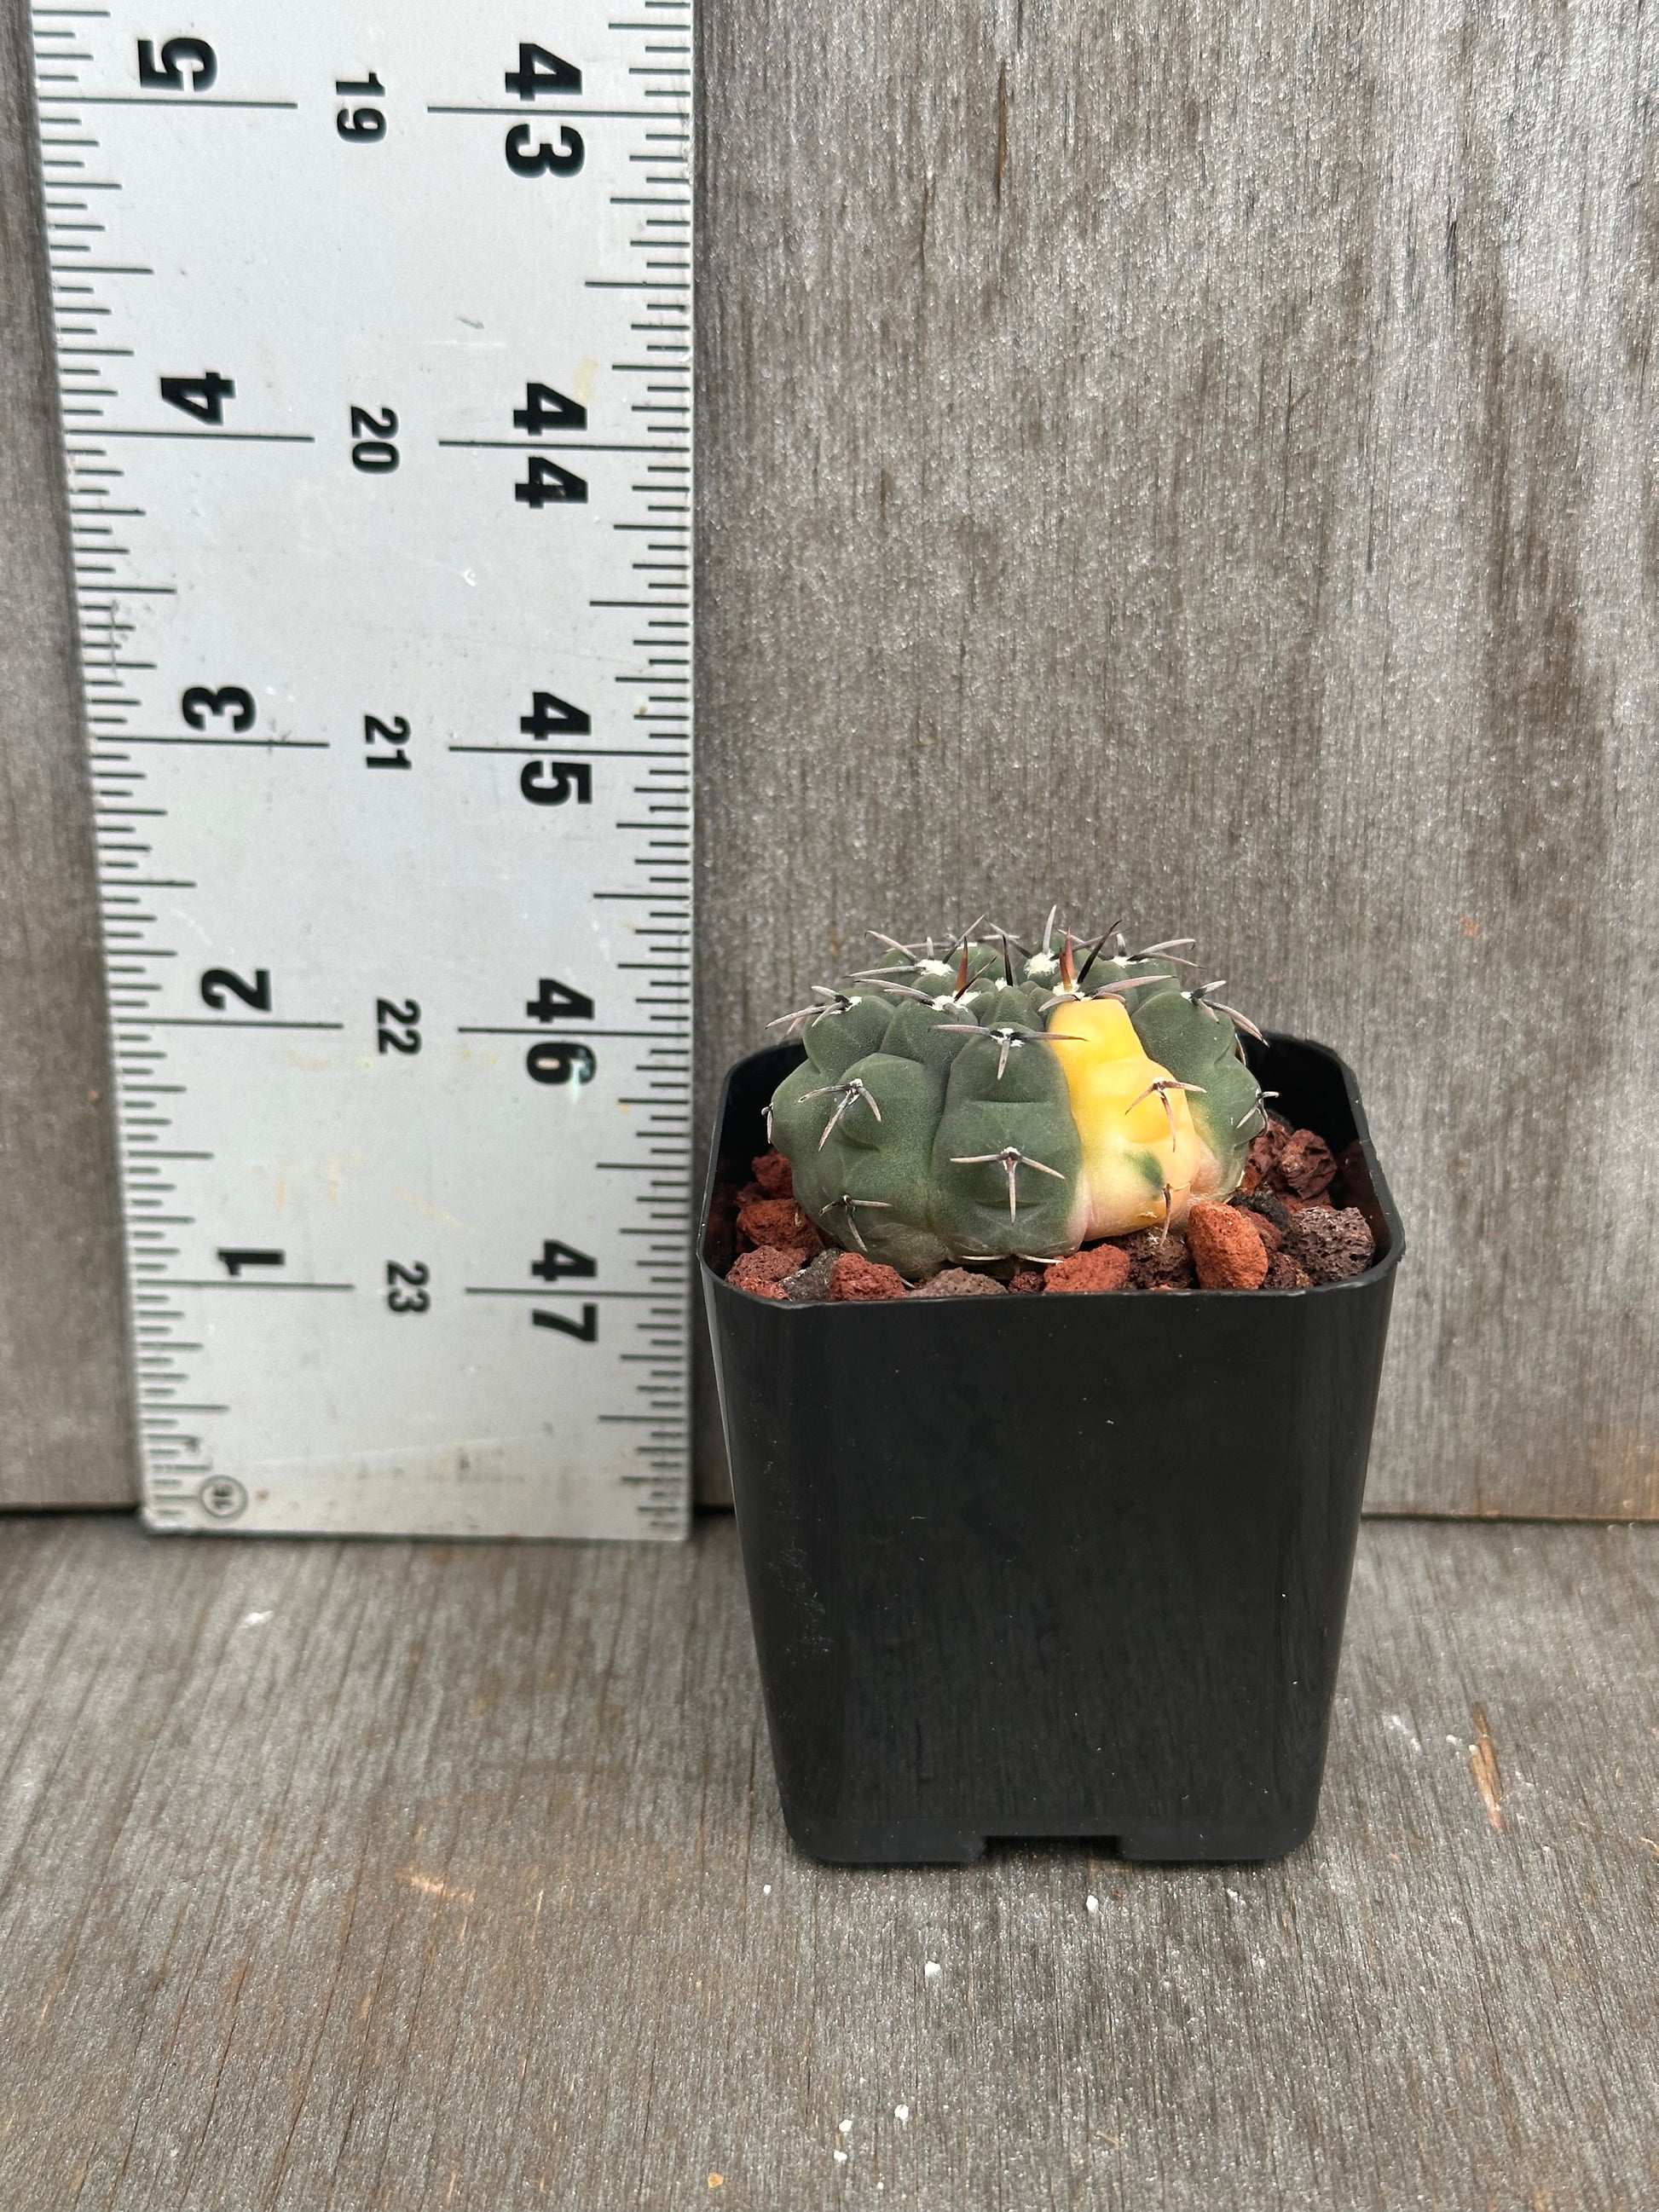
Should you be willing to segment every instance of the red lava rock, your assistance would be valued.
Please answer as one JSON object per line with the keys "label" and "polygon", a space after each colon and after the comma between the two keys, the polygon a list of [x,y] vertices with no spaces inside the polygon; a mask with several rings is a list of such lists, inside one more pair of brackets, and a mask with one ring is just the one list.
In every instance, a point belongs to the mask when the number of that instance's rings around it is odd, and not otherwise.
{"label": "red lava rock", "polygon": [[1261,1220],[1270,1224],[1281,1234],[1288,1229],[1291,1218],[1291,1211],[1284,1196],[1263,1186],[1253,1193],[1241,1193],[1232,1202]]}
{"label": "red lava rock", "polygon": [[1043,1286],[1045,1295],[1117,1291],[1127,1286],[1131,1276],[1130,1255],[1119,1245],[1108,1243],[1085,1249],[1059,1261],[1047,1270]]}
{"label": "red lava rock", "polygon": [[1267,1268],[1268,1252],[1250,1214],[1222,1203],[1201,1202],[1192,1206],[1187,1220],[1187,1234],[1200,1286],[1209,1289],[1255,1289],[1264,1282]]}
{"label": "red lava rock", "polygon": [[1322,1193],[1312,1198],[1302,1199],[1285,1192],[1282,1196],[1282,1204],[1291,1216],[1314,1210],[1334,1210],[1334,1202],[1327,1193]]}
{"label": "red lava rock", "polygon": [[1322,1137],[1310,1129],[1298,1128],[1282,1142],[1276,1164],[1277,1178],[1290,1193],[1304,1200],[1314,1200],[1327,1190],[1338,1171],[1335,1158]]}
{"label": "red lava rock", "polygon": [[804,1258],[811,1258],[823,1249],[822,1238],[793,1198],[778,1197],[754,1200],[739,1206],[737,1219],[738,1232],[752,1246],[780,1246],[795,1251]]}
{"label": "red lava rock", "polygon": [[792,1166],[787,1157],[773,1147],[757,1156],[751,1163],[751,1170],[757,1185],[763,1194],[772,1197],[793,1197]]}
{"label": "red lava rock", "polygon": [[1029,1295],[1040,1293],[1044,1290],[1045,1274],[1043,1270],[1036,1268],[1024,1268],[1018,1271],[1011,1277],[1006,1288],[1014,1295]]}
{"label": "red lava rock", "polygon": [[826,1247],[805,1265],[785,1279],[782,1285],[784,1295],[788,1301],[797,1303],[823,1302],[830,1297],[831,1279],[836,1261],[842,1255],[837,1249]]}
{"label": "red lava rock", "polygon": [[941,1298],[962,1296],[1006,1295],[1005,1286],[993,1277],[960,1267],[947,1267],[915,1288],[909,1295],[917,1298]]}
{"label": "red lava rock", "polygon": [[1336,1283],[1364,1272],[1374,1258],[1375,1244],[1370,1227],[1358,1208],[1320,1210],[1310,1205],[1297,1214],[1285,1241],[1285,1252],[1300,1266],[1313,1284]]}
{"label": "red lava rock", "polygon": [[1274,1177],[1280,1152],[1289,1133],[1280,1123],[1270,1121],[1267,1126],[1252,1139],[1247,1152],[1244,1186],[1247,1191],[1253,1191]]}
{"label": "red lava rock", "polygon": [[902,1276],[894,1268],[849,1252],[842,1252],[835,1258],[830,1271],[829,1297],[833,1302],[857,1302],[898,1299],[907,1296],[908,1287]]}
{"label": "red lava rock", "polygon": [[799,1267],[799,1257],[798,1252],[768,1245],[741,1254],[728,1270],[725,1279],[738,1288],[765,1295],[784,1296],[778,1285]]}
{"label": "red lava rock", "polygon": [[[1279,1249],[1283,1241],[1284,1231],[1279,1223],[1250,1200],[1236,1198],[1231,1202],[1236,1209],[1245,1213],[1262,1241],[1270,1258]],[[1275,1210],[1283,1212],[1285,1209],[1279,1206]],[[1263,1193],[1263,1196],[1271,1198],[1271,1194]]]}
{"label": "red lava rock", "polygon": [[1283,1250],[1274,1252],[1270,1257],[1263,1286],[1271,1289],[1297,1289],[1310,1287],[1310,1279],[1299,1264]]}
{"label": "red lava rock", "polygon": [[1197,1279],[1187,1240],[1179,1235],[1143,1230],[1119,1241],[1118,1248],[1127,1254],[1130,1261],[1130,1287],[1137,1289],[1182,1289],[1192,1287]]}

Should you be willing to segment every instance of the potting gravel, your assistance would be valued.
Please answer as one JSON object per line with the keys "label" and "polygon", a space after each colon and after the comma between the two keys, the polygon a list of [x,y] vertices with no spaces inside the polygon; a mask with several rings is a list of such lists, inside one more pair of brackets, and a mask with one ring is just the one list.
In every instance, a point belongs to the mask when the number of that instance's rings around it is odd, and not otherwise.
{"label": "potting gravel", "polygon": [[726,1280],[753,1295],[793,1303],[884,1301],[1006,1294],[1109,1294],[1121,1290],[1301,1289],[1343,1280],[1364,1272],[1376,1256],[1372,1232],[1359,1209],[1335,1206],[1331,1194],[1340,1164],[1318,1133],[1274,1120],[1250,1145],[1242,1189],[1224,1205],[1201,1202],[1193,1208],[1187,1231],[1147,1230],[1094,1244],[1058,1261],[980,1267],[956,1263],[912,1285],[885,1265],[827,1246],[794,1200],[788,1161],[774,1149],[752,1162],[753,1179],[737,1194],[736,1223],[740,1249]]}

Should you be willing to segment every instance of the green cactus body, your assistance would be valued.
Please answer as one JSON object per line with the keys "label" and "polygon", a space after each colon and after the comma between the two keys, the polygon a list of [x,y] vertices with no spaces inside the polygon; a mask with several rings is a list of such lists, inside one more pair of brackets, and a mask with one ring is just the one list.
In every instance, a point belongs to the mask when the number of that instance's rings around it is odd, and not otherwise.
{"label": "green cactus body", "polygon": [[950,1066],[961,1040],[941,1030],[951,1016],[930,1004],[876,1000],[882,1018],[875,1038],[849,1057],[857,1032],[853,1020],[833,1012],[809,1019],[803,1036],[808,1059],[781,1084],[772,1102],[772,1139],[792,1161],[795,1196],[824,1235],[915,1277],[941,1263],[947,1248],[932,1231],[925,1200],[931,1186],[933,1142],[945,1103]]}
{"label": "green cactus body", "polygon": [[1188,1099],[1195,1127],[1216,1163],[1216,1185],[1199,1196],[1227,1195],[1238,1186],[1250,1140],[1267,1121],[1259,1085],[1244,1061],[1237,1032],[1231,1020],[1172,982],[1166,988],[1151,988],[1131,994],[1128,1012],[1148,1057],[1166,1067],[1181,1081],[1194,1086]]}
{"label": "green cactus body", "polygon": [[1076,1249],[1081,1236],[1076,1216],[1080,1146],[1069,1104],[1066,1081],[1054,1050],[1039,1030],[1027,1036],[988,1026],[964,1042],[952,1066],[932,1158],[933,1218],[952,1257],[1056,1257]]}
{"label": "green cactus body", "polygon": [[881,1042],[892,1019],[891,1002],[873,990],[841,994],[839,1002],[829,1004],[809,1021],[804,1036],[810,1062],[825,1079],[835,1080]]}
{"label": "green cactus body", "polygon": [[[772,1102],[772,1139],[791,1161],[796,1199],[827,1237],[918,1279],[949,1260],[1061,1256],[1085,1239],[1181,1218],[1193,1196],[1224,1195],[1237,1185],[1249,1135],[1264,1117],[1231,1020],[1183,988],[1170,963],[1121,953],[1079,979],[1068,939],[1057,956],[1045,945],[1018,965],[1004,945],[975,941],[939,956],[894,951],[798,1020],[807,1059],[781,1085]],[[1111,989],[1144,977],[1143,988]]]}

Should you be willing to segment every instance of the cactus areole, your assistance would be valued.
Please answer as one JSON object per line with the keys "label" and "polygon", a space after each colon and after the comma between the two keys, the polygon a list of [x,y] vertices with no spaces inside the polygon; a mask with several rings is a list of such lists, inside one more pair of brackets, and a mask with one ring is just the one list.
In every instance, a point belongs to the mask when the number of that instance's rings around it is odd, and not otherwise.
{"label": "cactus areole", "polygon": [[1262,1092],[1243,1058],[1238,1031],[1252,1026],[1192,981],[1177,939],[1131,952],[1122,936],[1086,943],[1055,928],[1054,915],[1034,951],[1000,933],[916,946],[883,938],[884,956],[869,969],[815,992],[815,1004],[781,1019],[799,1038],[807,1057],[777,1088],[769,1107],[772,1140],[791,1162],[795,1198],[825,1237],[915,1279],[954,1261],[1056,1260],[1095,1240],[1182,1225],[1195,1201],[1226,1199],[1238,1188],[1250,1139],[1267,1124]]}

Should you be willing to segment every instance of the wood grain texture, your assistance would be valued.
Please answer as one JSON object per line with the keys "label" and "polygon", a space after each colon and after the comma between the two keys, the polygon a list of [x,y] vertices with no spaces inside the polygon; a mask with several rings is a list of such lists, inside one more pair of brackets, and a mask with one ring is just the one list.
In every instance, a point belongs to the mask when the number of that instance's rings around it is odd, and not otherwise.
{"label": "wood grain texture", "polygon": [[1642,2212],[1659,2199],[1659,1532],[1373,1522],[1363,1534],[1322,1820],[1311,1844],[1279,1867],[1189,1870],[1128,1867],[1073,1845],[1006,1850],[971,1870],[859,1873],[817,1868],[792,1854],[776,1811],[731,1522],[720,1517],[687,1548],[161,1542],[111,1519],[0,1525],[0,2202],[131,2212],[719,2205],[962,2212],[1008,2205],[1211,2212],[1218,2206]]}
{"label": "wood grain texture", "polygon": [[42,251],[26,9],[17,0],[0,8],[0,1505],[125,1504],[134,1496],[134,1465],[111,1097],[89,795],[85,763],[52,351],[50,297]]}
{"label": "wood grain texture", "polygon": [[854,952],[862,927],[949,931],[982,911],[1028,927],[1056,896],[1077,924],[1198,932],[1203,960],[1260,1019],[1331,1042],[1358,1066],[1409,1232],[1370,1503],[1387,1510],[1550,1515],[1659,1514],[1659,1341],[1656,1341],[1659,767],[1651,734],[1659,670],[1659,445],[1650,358],[1659,268],[1658,26],[1638,0],[1548,9],[1349,0],[1166,9],[1150,0],[870,0],[783,13],[738,0],[702,10],[699,673],[703,1110],[721,1065]]}

